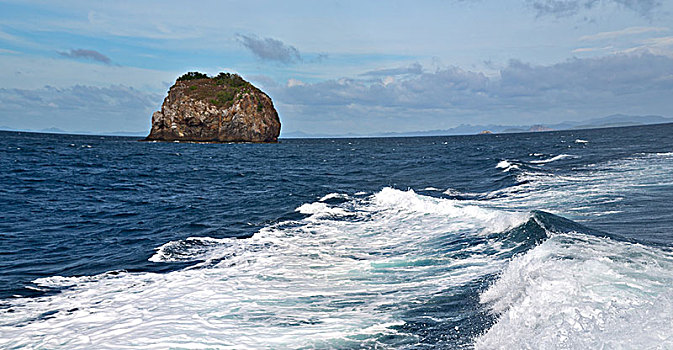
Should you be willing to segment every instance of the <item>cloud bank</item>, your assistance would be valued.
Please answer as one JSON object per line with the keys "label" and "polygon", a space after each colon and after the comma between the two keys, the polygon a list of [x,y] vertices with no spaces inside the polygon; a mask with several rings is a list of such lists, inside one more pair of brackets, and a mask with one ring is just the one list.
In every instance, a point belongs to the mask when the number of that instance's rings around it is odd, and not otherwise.
{"label": "cloud bank", "polygon": [[577,14],[582,11],[591,9],[600,4],[614,4],[635,12],[643,16],[647,17],[651,15],[655,9],[662,5],[659,0],[605,0],[601,1],[597,0],[528,0],[529,3],[539,16],[550,15],[561,17],[569,16]]}
{"label": "cloud bank", "polygon": [[498,78],[489,78],[482,73],[465,70],[458,67],[450,67],[431,73],[426,73],[385,85],[381,82],[370,84],[365,80],[349,79],[331,80],[313,84],[293,85],[282,91],[283,101],[307,105],[347,105],[355,102],[359,104],[435,108],[462,106],[477,109],[484,109],[494,106],[514,105],[518,108],[530,108],[528,103],[524,104],[512,102],[535,99],[535,107],[553,106],[561,102],[590,103],[593,95],[610,96],[614,97],[650,91],[673,90],[673,58],[648,54],[635,55],[616,55],[586,59],[572,59],[565,62],[547,66],[535,66],[516,60],[511,61],[501,70]]}
{"label": "cloud bank", "polygon": [[41,129],[53,127],[69,131],[86,131],[99,132],[122,131],[138,131],[149,130],[151,113],[159,108],[163,96],[138,90],[131,87],[116,85],[105,87],[98,87],[77,85],[66,88],[56,88],[48,86],[38,89],[12,89],[0,88],[0,125],[4,125],[18,129]]}
{"label": "cloud bank", "polygon": [[302,61],[302,57],[298,49],[293,46],[286,44],[279,40],[271,38],[260,38],[253,36],[238,34],[236,37],[239,42],[253,53],[257,58],[267,61],[273,61],[286,64],[296,63]]}
{"label": "cloud bank", "polygon": [[[487,122],[512,123],[524,121],[528,118],[534,123],[597,117],[617,113],[650,114],[664,114],[673,109],[673,100],[665,96],[673,96],[673,58],[645,53],[636,55],[625,54],[586,59],[573,59],[553,65],[535,66],[514,59],[501,69],[498,77],[489,77],[482,73],[451,67],[392,81],[381,79],[373,83],[369,80],[347,78],[310,84],[292,84],[271,89],[273,97],[282,104],[281,112],[287,107],[286,117],[299,117],[304,124],[314,122],[317,114],[330,123],[336,120],[345,125],[353,125],[353,132],[365,131],[364,122],[371,123],[371,130],[383,131],[437,129],[464,123],[483,123]],[[316,121],[314,127],[320,127]]]}

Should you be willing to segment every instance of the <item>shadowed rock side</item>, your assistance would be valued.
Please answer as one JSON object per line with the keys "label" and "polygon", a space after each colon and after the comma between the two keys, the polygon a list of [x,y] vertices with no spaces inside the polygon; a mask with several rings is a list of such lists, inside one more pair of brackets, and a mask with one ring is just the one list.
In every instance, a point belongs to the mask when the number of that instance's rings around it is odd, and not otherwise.
{"label": "shadowed rock side", "polygon": [[280,131],[280,120],[271,100],[266,94],[236,74],[221,73],[215,77],[209,77],[202,73],[191,72],[181,76],[170,89],[162,105],[161,110],[154,113],[152,117],[152,128],[146,140],[169,141],[225,142],[276,142]]}

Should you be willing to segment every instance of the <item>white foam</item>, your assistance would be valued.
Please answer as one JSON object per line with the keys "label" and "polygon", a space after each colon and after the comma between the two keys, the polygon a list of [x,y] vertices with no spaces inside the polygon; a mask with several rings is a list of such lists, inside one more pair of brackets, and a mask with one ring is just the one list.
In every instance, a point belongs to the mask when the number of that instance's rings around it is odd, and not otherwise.
{"label": "white foam", "polygon": [[579,157],[575,155],[565,154],[560,154],[548,159],[536,160],[529,161],[531,162],[529,163],[536,164],[544,164],[567,158],[577,158]]}
{"label": "white foam", "polygon": [[[490,307],[499,318],[495,325],[476,341],[477,349],[548,348],[587,349],[592,348],[673,348],[673,289],[673,255],[670,250],[589,236],[578,233],[572,233],[553,236],[537,247],[514,259],[496,282],[481,297],[482,302]],[[522,185],[507,189],[507,196],[495,196],[489,201],[492,205],[515,209],[536,208],[558,214],[581,222],[584,217],[608,216],[621,213],[621,210],[606,210],[605,203],[617,203],[633,195],[641,195],[644,187],[673,183],[673,153],[652,153],[589,166],[570,176],[561,176],[548,173],[525,172],[517,176]]]}
{"label": "white foam", "polygon": [[[194,237],[183,241],[169,242],[158,248],[153,261],[183,261],[187,257],[213,260],[207,268],[192,268],[162,274],[121,272],[113,275],[42,279],[36,282],[47,286],[67,288],[60,293],[43,297],[10,300],[12,313],[0,308],[0,348],[58,348],[77,349],[100,348],[310,348],[387,347],[376,340],[387,336],[403,336],[392,326],[403,324],[404,313],[428,297],[501,270],[506,262],[492,255],[500,248],[489,239],[468,247],[469,258],[454,258],[455,248],[443,248],[452,237],[474,235],[514,226],[526,220],[529,214],[499,210],[387,188],[368,198],[354,199],[336,206],[320,202],[308,203],[297,209],[311,215],[297,222],[287,222],[265,228],[249,239],[237,240]],[[345,217],[321,216],[337,209],[354,214]]]}
{"label": "white foam", "polygon": [[[490,199],[489,203],[495,206],[515,210],[523,210],[538,209],[561,215],[580,222],[585,217],[605,216],[617,213],[617,210],[606,210],[604,204],[619,202],[630,196],[642,193],[642,187],[657,186],[673,182],[673,154],[662,154],[652,153],[600,164],[595,164],[580,168],[571,175],[561,175],[545,172],[536,172],[527,170],[517,175],[517,181],[522,184],[488,193],[486,197]],[[581,212],[569,211],[569,208],[582,208]]]}
{"label": "white foam", "polygon": [[448,188],[448,189],[442,192],[442,193],[450,196],[459,197],[474,197],[482,195],[482,193],[468,192],[463,192],[452,188]]}
{"label": "white foam", "polygon": [[315,202],[313,203],[307,203],[302,205],[294,210],[300,213],[312,215],[320,217],[327,216],[341,216],[350,215],[350,213],[342,208],[329,206],[328,204],[320,202]]}
{"label": "white foam", "polygon": [[390,188],[385,188],[373,196],[373,200],[378,208],[384,208],[387,210],[409,210],[415,213],[428,214],[440,214],[446,218],[456,220],[453,222],[465,221],[464,225],[472,225],[476,223],[482,228],[477,231],[484,233],[502,232],[517,226],[524,222],[530,217],[530,213],[515,213],[484,208],[476,205],[465,204],[473,202],[452,200],[421,196],[416,194],[413,190],[401,191]]}
{"label": "white foam", "polygon": [[231,250],[235,250],[234,246],[237,246],[238,239],[234,238],[229,238],[219,239],[208,237],[190,237],[184,240],[171,241],[163,245],[156,249],[156,253],[147,260],[154,262],[165,262],[192,261],[203,260],[208,261],[214,258],[222,257],[213,250],[221,250],[222,246],[228,246]]}
{"label": "white foam", "polygon": [[496,168],[502,168],[502,169],[511,167],[511,163],[510,162],[506,160],[501,160],[496,166]]}
{"label": "white foam", "polygon": [[638,349],[651,348],[673,348],[673,291],[670,287],[673,283],[673,255],[670,251],[574,233],[553,236],[539,246],[516,258],[511,262],[497,282],[481,295],[481,302],[489,305],[492,311],[499,316],[497,323],[476,341],[476,349],[539,349],[554,348],[577,349],[618,348]]}
{"label": "white foam", "polygon": [[452,196],[459,196],[463,194],[463,193],[455,189],[449,188],[442,193]]}
{"label": "white foam", "polygon": [[503,172],[510,172],[508,171],[519,169],[519,166],[515,164],[513,164],[506,160],[502,160],[504,161],[500,161],[496,166],[496,168],[502,168],[503,170]]}
{"label": "white foam", "polygon": [[330,193],[326,195],[319,199],[320,202],[323,202],[332,199],[347,199],[350,197],[346,194],[334,193]]}

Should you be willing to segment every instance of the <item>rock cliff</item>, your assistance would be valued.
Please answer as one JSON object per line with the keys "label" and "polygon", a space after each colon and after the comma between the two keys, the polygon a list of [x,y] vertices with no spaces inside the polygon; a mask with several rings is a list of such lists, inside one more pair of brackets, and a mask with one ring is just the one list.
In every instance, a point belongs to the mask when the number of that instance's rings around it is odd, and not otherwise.
{"label": "rock cliff", "polygon": [[152,128],[146,140],[170,141],[225,142],[276,142],[280,131],[280,120],[271,100],[266,94],[236,74],[221,73],[213,78],[197,72],[189,72],[179,78],[169,90],[160,110],[152,114]]}

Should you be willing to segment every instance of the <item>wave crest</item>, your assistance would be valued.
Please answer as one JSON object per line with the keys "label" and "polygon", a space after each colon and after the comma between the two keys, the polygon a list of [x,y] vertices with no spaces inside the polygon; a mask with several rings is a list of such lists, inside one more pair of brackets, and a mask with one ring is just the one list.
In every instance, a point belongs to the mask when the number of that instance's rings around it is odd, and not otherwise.
{"label": "wave crest", "polygon": [[573,232],[554,235],[543,243],[513,260],[494,284],[481,295],[481,302],[488,305],[499,321],[475,342],[476,349],[507,348],[673,348],[673,338],[669,328],[673,321],[673,292],[670,288],[673,283],[673,254],[667,250]]}

